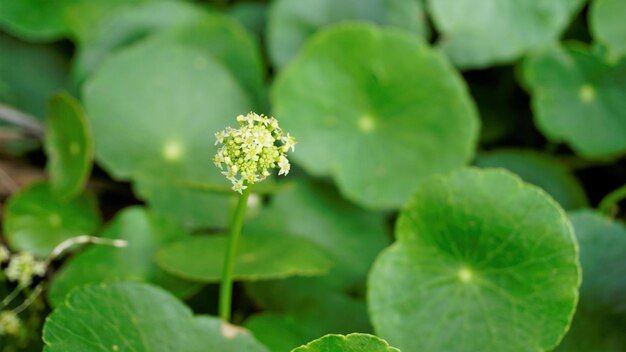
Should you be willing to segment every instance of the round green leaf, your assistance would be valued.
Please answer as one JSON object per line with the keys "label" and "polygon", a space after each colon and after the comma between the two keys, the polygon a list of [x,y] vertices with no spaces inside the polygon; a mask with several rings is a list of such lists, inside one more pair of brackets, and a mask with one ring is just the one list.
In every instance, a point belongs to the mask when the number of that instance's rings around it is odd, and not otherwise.
{"label": "round green leaf", "polygon": [[445,176],[433,177],[419,188],[400,215],[396,227],[397,242],[378,257],[369,276],[368,304],[375,331],[381,336],[400,348],[409,351],[530,351],[549,350],[557,345],[569,327],[576,306],[581,278],[576,243],[570,223],[559,205],[537,187],[523,183],[519,178],[504,170],[465,169]]}
{"label": "round green leaf", "polygon": [[580,300],[571,329],[557,351],[583,352],[592,351],[618,352],[626,350],[626,336],[624,336],[624,326],[626,326],[626,299],[623,294],[626,290],[626,226],[622,223],[608,219],[596,211],[588,210],[581,210],[569,214],[580,246],[580,258],[582,266],[584,279],[580,290]]}
{"label": "round green leaf", "polygon": [[626,2],[619,0],[592,0],[589,14],[590,30],[596,40],[606,44],[609,48],[612,56],[617,58],[626,54],[626,21],[624,21],[624,14],[626,14]]}
{"label": "round green leaf", "polygon": [[[308,276],[324,274],[329,269],[332,263],[323,251],[313,244],[303,239],[292,236],[271,234],[265,235],[243,236],[240,240],[233,277],[237,280],[254,280],[282,278],[299,275]],[[162,249],[157,254],[156,261],[161,268],[175,275],[186,279],[204,282],[220,282],[222,275],[222,268],[228,240],[227,236],[211,236],[209,237],[197,237],[177,242]]]}
{"label": "round green leaf", "polygon": [[[213,142],[213,133],[232,123],[234,116],[251,109],[253,105],[247,94],[226,68],[212,57],[206,54],[207,50],[180,43],[176,40],[154,40],[138,44],[113,55],[87,83],[84,90],[85,101],[96,144],[95,157],[117,179],[131,179],[149,186],[139,193],[151,203],[158,203],[157,209],[177,208],[179,216],[184,210],[198,205],[190,202],[200,197],[206,199],[211,197],[204,194],[194,197],[191,191],[176,192],[184,182],[227,182],[210,161]],[[189,226],[215,225],[215,217],[209,216],[213,210],[222,215],[227,207],[226,197],[221,197],[221,201],[205,202],[209,207],[202,209],[202,213],[186,221]],[[218,220],[220,225],[226,222],[226,218]]]}
{"label": "round green leaf", "polygon": [[547,137],[555,141],[565,141],[581,155],[590,158],[614,157],[626,153],[626,59],[614,64],[580,44],[571,44],[564,47],[556,46],[535,54],[524,62],[523,71],[524,79],[529,87],[537,126]]}
{"label": "round green leaf", "polygon": [[4,232],[8,242],[13,249],[30,252],[38,256],[45,257],[59,244],[68,238],[92,233],[97,229],[100,220],[95,198],[88,194],[82,194],[70,200],[63,200],[57,197],[49,185],[45,183],[38,183],[30,186],[13,195],[7,203],[4,218]]}
{"label": "round green leaf", "polygon": [[316,35],[287,69],[281,73],[275,82],[272,97],[276,116],[284,127],[301,141],[293,158],[308,171],[316,175],[333,175],[343,196],[366,206],[376,208],[398,208],[425,176],[461,167],[471,158],[478,136],[478,121],[475,107],[462,80],[442,55],[432,50],[418,38],[407,33],[361,24],[347,24],[333,27]]}
{"label": "round green leaf", "polygon": [[567,27],[574,16],[584,4],[584,0],[485,0],[481,1],[467,0],[429,0],[428,5],[434,24],[441,34],[439,44],[455,64],[464,68],[482,68],[497,64],[510,62],[520,57],[530,49],[554,42]]}
{"label": "round green leaf", "polygon": [[128,240],[128,246],[124,248],[94,245],[73,257],[56,273],[48,291],[48,297],[53,306],[59,306],[72,289],[83,284],[123,280],[133,280],[150,282],[163,287],[176,295],[184,296],[195,289],[197,285],[180,280],[164,272],[156,266],[152,258],[159,248],[172,242],[186,238],[188,234],[177,224],[138,207],[134,207],[126,209],[117,215],[113,222],[106,227],[99,236],[106,238]]}
{"label": "round green leaf", "polygon": [[375,336],[367,334],[355,333],[346,336],[333,334],[327,335],[291,351],[294,352],[325,352],[329,351],[338,352],[400,352],[400,350],[392,347],[385,341]]}
{"label": "round green leaf", "polygon": [[420,0],[345,0],[341,1],[325,0],[308,1],[292,0],[278,0],[271,4],[268,16],[267,35],[269,56],[275,66],[281,68],[291,61],[306,41],[316,32],[324,27],[350,20],[358,20],[397,27],[425,36],[427,32],[427,27]]}
{"label": "round green leaf", "polygon": [[194,317],[190,309],[168,293],[150,285],[120,282],[111,284],[85,285],[73,291],[64,304],[55,310],[46,321],[43,338],[46,345],[45,352],[124,351],[151,352],[171,351],[192,352],[220,351],[225,352],[267,352],[266,348],[261,345],[244,330],[225,323],[216,318],[205,316]]}
{"label": "round green leaf", "polygon": [[15,35],[30,40],[52,40],[69,36],[86,37],[102,19],[132,4],[143,2],[149,0],[59,0],[51,1],[29,0],[2,0],[0,4],[0,26]]}
{"label": "round green leaf", "polygon": [[501,149],[479,154],[476,160],[475,165],[482,167],[501,167],[513,172],[519,176],[525,181],[541,187],[559,202],[564,209],[573,209],[583,207],[588,204],[584,189],[572,173],[557,159],[549,155],[531,150],[513,149]]}
{"label": "round green leaf", "polygon": [[71,198],[82,191],[91,171],[93,154],[93,142],[89,126],[82,108],[74,98],[67,94],[63,93],[53,96],[50,101],[49,114],[47,121],[47,129],[45,139],[45,146],[48,159],[47,170],[50,176],[51,189],[62,198]]}

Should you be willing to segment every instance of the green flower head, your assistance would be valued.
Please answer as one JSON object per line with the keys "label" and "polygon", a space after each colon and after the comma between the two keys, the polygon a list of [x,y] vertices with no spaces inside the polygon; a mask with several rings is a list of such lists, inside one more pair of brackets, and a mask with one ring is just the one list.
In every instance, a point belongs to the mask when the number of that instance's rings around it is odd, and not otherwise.
{"label": "green flower head", "polygon": [[283,132],[275,118],[261,115],[252,112],[244,116],[240,114],[237,118],[240,128],[236,129],[228,127],[224,130],[216,133],[216,145],[222,145],[217,152],[213,159],[216,166],[223,170],[222,174],[233,184],[232,189],[240,193],[250,185],[263,180],[270,175],[269,169],[279,168],[278,175],[287,175],[290,169],[290,164],[286,153],[295,149],[296,142],[295,138]]}
{"label": "green flower head", "polygon": [[33,257],[30,253],[23,252],[12,256],[5,272],[6,277],[11,281],[17,281],[19,285],[26,286],[30,285],[34,277],[38,276],[40,277],[44,275],[46,271],[46,263]]}

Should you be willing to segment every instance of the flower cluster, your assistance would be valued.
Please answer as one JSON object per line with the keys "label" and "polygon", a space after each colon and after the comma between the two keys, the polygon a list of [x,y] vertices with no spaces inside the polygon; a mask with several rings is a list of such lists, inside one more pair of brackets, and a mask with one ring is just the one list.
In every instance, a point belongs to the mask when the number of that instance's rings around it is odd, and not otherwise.
{"label": "flower cluster", "polygon": [[21,322],[17,315],[11,311],[0,311],[0,336],[5,335],[17,335],[21,327]]}
{"label": "flower cluster", "polygon": [[46,265],[45,261],[39,260],[33,257],[30,253],[22,252],[11,256],[7,249],[0,245],[0,262],[9,261],[8,265],[4,271],[7,278],[11,281],[17,281],[20,286],[29,286],[35,276],[43,276],[46,271]]}
{"label": "flower cluster", "polygon": [[228,127],[224,130],[216,133],[216,145],[222,145],[213,159],[216,166],[223,170],[222,174],[226,176],[233,185],[232,189],[240,193],[249,185],[263,180],[270,175],[269,169],[275,168],[279,169],[278,175],[287,175],[290,169],[290,163],[285,154],[290,150],[294,151],[296,142],[295,138],[283,132],[275,118],[257,114],[252,112],[244,116],[240,114],[237,118],[240,128],[236,129]]}

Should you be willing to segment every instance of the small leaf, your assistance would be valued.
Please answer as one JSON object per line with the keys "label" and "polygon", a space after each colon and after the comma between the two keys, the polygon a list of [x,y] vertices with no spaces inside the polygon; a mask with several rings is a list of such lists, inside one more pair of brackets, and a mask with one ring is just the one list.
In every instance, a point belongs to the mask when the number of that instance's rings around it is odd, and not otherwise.
{"label": "small leaf", "polygon": [[267,32],[269,56],[273,64],[279,68],[286,66],[298,52],[304,43],[319,30],[328,26],[350,20],[368,21],[376,24],[392,26],[408,30],[425,37],[428,31],[425,18],[423,14],[421,0],[344,0],[340,1],[326,0],[307,1],[293,0],[279,0],[272,3],[268,16]]}
{"label": "small leaf", "polygon": [[72,97],[64,92],[51,97],[50,107],[45,138],[45,147],[48,158],[47,170],[50,176],[51,189],[61,198],[72,198],[83,190],[92,168],[93,150],[93,141],[88,123],[81,105]]}
{"label": "small leaf", "polygon": [[372,208],[389,209],[400,207],[411,192],[427,176],[461,167],[471,158],[477,141],[479,123],[475,107],[460,76],[449,64],[443,55],[431,49],[417,37],[404,32],[362,24],[347,24],[335,26],[317,34],[299,54],[292,64],[279,75],[274,84],[272,94],[275,115],[285,127],[302,141],[293,156],[298,164],[314,175],[330,175],[334,177],[342,194],[358,204]]}
{"label": "small leaf", "polygon": [[54,276],[48,292],[48,297],[53,306],[59,306],[72,289],[83,284],[124,280],[134,280],[150,282],[161,286],[177,295],[183,296],[196,289],[198,285],[183,281],[164,272],[157,267],[153,260],[154,253],[162,246],[187,237],[188,235],[180,226],[173,222],[151,213],[143,208],[131,207],[120,212],[112,222],[102,232],[100,236],[106,238],[128,240],[128,246],[123,248],[116,248],[108,246],[94,246],[83,251],[70,259],[63,266]]}
{"label": "small leaf", "polygon": [[368,283],[368,304],[375,331],[394,345],[408,351],[530,351],[549,350],[557,345],[569,327],[577,303],[580,274],[576,242],[570,223],[559,205],[537,187],[526,184],[509,172],[502,170],[464,169],[445,176],[433,177],[419,188],[401,213],[396,225],[397,242],[380,255],[373,266]]}
{"label": "small leaf", "polygon": [[626,21],[624,21],[624,15],[626,12],[626,3],[622,0],[592,0],[589,15],[590,30],[596,40],[608,45],[612,57],[617,58],[626,55]]}
{"label": "small leaf", "polygon": [[63,200],[58,198],[51,189],[50,185],[43,183],[35,183],[12,196],[7,203],[4,219],[4,231],[9,244],[13,249],[30,252],[38,256],[45,257],[60,243],[72,237],[93,233],[97,229],[100,220],[95,198],[88,194],[82,194],[71,200]]}
{"label": "small leaf", "polygon": [[74,290],[63,305],[56,309],[48,318],[44,327],[45,352],[123,351],[152,352],[204,352],[209,351],[232,352],[267,352],[266,348],[261,345],[244,330],[223,322],[216,318],[205,316],[193,316],[191,310],[165,291],[149,285],[125,282],[108,284],[86,285]]}
{"label": "small leaf", "polygon": [[292,352],[377,352],[400,352],[400,350],[392,347],[385,341],[375,336],[367,334],[356,333],[345,336],[332,334],[322,337],[304,346],[292,350]]}
{"label": "small leaf", "polygon": [[612,63],[582,44],[570,44],[563,47],[555,46],[534,54],[525,61],[523,67],[523,75],[531,93],[533,109],[537,126],[548,138],[556,142],[566,141],[575,151],[588,158],[602,158],[615,157],[626,153],[626,60]]}
{"label": "small leaf", "polygon": [[557,159],[547,154],[540,153],[532,150],[512,149],[501,149],[479,154],[475,162],[477,166],[484,167],[501,167],[509,170],[521,177],[525,181],[541,187],[553,197],[566,209],[573,209],[583,207],[588,204],[584,189],[572,173],[568,170],[566,166]]}
{"label": "small leaf", "polygon": [[[320,275],[328,271],[332,263],[323,251],[313,244],[301,238],[285,235],[273,234],[271,235],[255,235],[243,236],[240,240],[234,272],[233,276],[235,280],[263,280],[302,275],[306,276]],[[209,237],[197,237],[175,243],[160,250],[157,255],[156,260],[160,267],[169,272],[185,279],[206,282],[219,282],[222,275],[222,269],[228,240],[227,236],[211,236]]]}
{"label": "small leaf", "polygon": [[482,68],[497,64],[510,62],[520,57],[529,50],[554,42],[568,26],[571,20],[584,4],[585,0],[516,0],[512,1],[490,0],[477,1],[471,0],[428,0],[428,7],[435,26],[441,34],[439,45],[449,56],[456,65],[465,68]]}

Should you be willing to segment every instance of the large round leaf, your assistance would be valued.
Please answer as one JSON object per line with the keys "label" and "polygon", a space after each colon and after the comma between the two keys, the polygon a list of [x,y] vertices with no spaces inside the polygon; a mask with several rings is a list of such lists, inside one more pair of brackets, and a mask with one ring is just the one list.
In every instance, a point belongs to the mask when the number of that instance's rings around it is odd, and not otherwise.
{"label": "large round leaf", "polygon": [[558,201],[564,209],[573,209],[582,207],[588,204],[584,189],[572,173],[568,170],[566,166],[557,159],[548,154],[544,154],[532,150],[512,149],[501,149],[479,154],[475,163],[481,167],[501,167],[513,172],[520,176],[525,181],[534,184],[542,188]]}
{"label": "large round leaf", "polygon": [[586,157],[593,158],[611,157],[624,154],[626,150],[626,59],[613,63],[586,48],[580,44],[571,44],[565,47],[556,46],[534,54],[524,62],[523,71],[524,78],[530,90],[535,118],[538,128],[549,138],[555,141],[564,141],[571,145],[576,151]]}
{"label": "large round leaf", "polygon": [[368,304],[376,332],[395,346],[408,351],[529,351],[548,350],[556,345],[567,331],[575,309],[581,280],[576,241],[570,223],[559,205],[537,187],[526,184],[508,171],[465,169],[446,176],[433,177],[419,188],[400,215],[396,227],[398,242],[381,254],[375,263],[369,278]]}
{"label": "large round leaf", "polygon": [[589,210],[581,210],[569,214],[580,245],[580,254],[584,279],[580,291],[580,300],[571,329],[557,351],[583,352],[590,351],[618,352],[626,350],[626,337],[623,330],[626,325],[626,298],[624,294],[626,290],[626,226],[622,223],[607,218],[595,211]]}
{"label": "large round leaf", "polygon": [[551,43],[556,40],[569,24],[572,18],[583,5],[584,0],[484,0],[480,1],[470,0],[429,0],[428,5],[435,25],[441,33],[440,45],[456,65],[466,68],[479,68],[512,61],[518,58],[530,49]]}
{"label": "large round leaf", "polygon": [[332,334],[333,335],[327,335],[298,348],[291,351],[293,352],[371,352],[401,352],[397,349],[392,347],[385,341],[375,336],[367,334],[356,333],[345,336]]}
{"label": "large round leaf", "polygon": [[88,123],[83,110],[79,103],[68,94],[62,93],[54,96],[50,99],[49,115],[47,121],[47,129],[45,137],[45,145],[48,158],[47,170],[50,176],[50,183],[53,191],[57,193],[61,198],[71,198],[82,191],[91,171],[93,155],[93,141]]}
{"label": "large round leaf", "polygon": [[[309,276],[322,274],[328,270],[332,263],[323,251],[308,241],[294,236],[275,234],[267,235],[254,235],[244,236],[240,239],[233,276],[237,280],[255,280],[283,278],[300,275]],[[162,249],[158,252],[156,260],[160,267],[173,274],[186,279],[207,282],[219,282],[222,277],[224,256],[227,251],[228,236],[211,236],[209,237],[197,237],[177,242]]]}
{"label": "large round leaf", "polygon": [[626,21],[624,21],[624,14],[626,14],[626,2],[622,0],[593,0],[591,6],[589,14],[590,29],[595,39],[605,44],[609,47],[612,56],[616,58],[626,54]]}
{"label": "large round leaf", "polygon": [[[225,198],[201,194],[195,197],[175,191],[184,187],[179,183],[188,182],[227,182],[210,161],[213,141],[212,134],[231,124],[235,116],[250,109],[252,105],[248,95],[225,67],[218,62],[203,49],[180,43],[176,40],[155,40],[138,44],[112,56],[86,84],[84,96],[96,143],[95,158],[117,179],[131,179],[150,186],[139,194],[151,202],[159,203],[158,209],[169,208],[179,209],[179,216],[188,207],[196,205],[188,202],[198,197],[215,202],[204,202],[212,206],[203,209],[203,214],[186,220],[189,225],[204,225],[215,224],[215,218],[210,216],[213,209],[221,215],[226,207]],[[222,225],[226,219],[219,219]]]}
{"label": "large round leaf", "polygon": [[48,291],[49,301],[55,306],[59,306],[72,289],[83,284],[123,280],[147,281],[161,286],[177,295],[184,295],[195,289],[197,285],[176,278],[159,269],[153,259],[155,252],[161,247],[172,242],[186,238],[188,234],[177,224],[137,207],[125,209],[109,224],[99,236],[106,238],[128,240],[128,246],[124,248],[116,248],[109,246],[94,246],[78,254],[65,263],[61,269],[56,273]]}
{"label": "large round leaf", "polygon": [[30,186],[13,195],[8,201],[4,216],[4,232],[8,242],[13,249],[30,252],[38,256],[45,257],[59,244],[65,240],[79,235],[92,234],[97,228],[99,224],[99,216],[96,204],[95,198],[88,194],[83,194],[71,200],[64,200],[59,198],[47,183],[38,183]]}
{"label": "large round leaf", "polygon": [[196,352],[216,351],[225,352],[267,352],[266,348],[261,345],[244,330],[227,324],[215,318],[204,316],[194,317],[190,309],[168,293],[155,287],[143,284],[122,282],[110,284],[87,285],[74,290],[63,305],[56,309],[46,320],[43,339],[46,344],[45,352],[124,351],[151,352],[169,351]]}
{"label": "large round leaf", "polygon": [[291,132],[300,142],[293,156],[300,165],[313,174],[334,176],[342,193],[350,199],[369,207],[382,208],[399,207],[425,176],[461,167],[472,156],[478,133],[478,123],[475,107],[460,77],[442,55],[432,50],[417,37],[400,31],[387,30],[364,24],[348,24],[333,27],[315,36],[292,63],[276,80],[272,94],[276,116],[287,131]]}
{"label": "large round leaf", "polygon": [[360,20],[402,28],[424,36],[427,31],[425,18],[423,14],[421,0],[344,0],[340,1],[326,0],[312,0],[308,1],[292,0],[279,0],[272,3],[268,17],[267,31],[269,55],[274,65],[281,68],[291,61],[305,42],[317,31],[326,26],[349,20]]}

